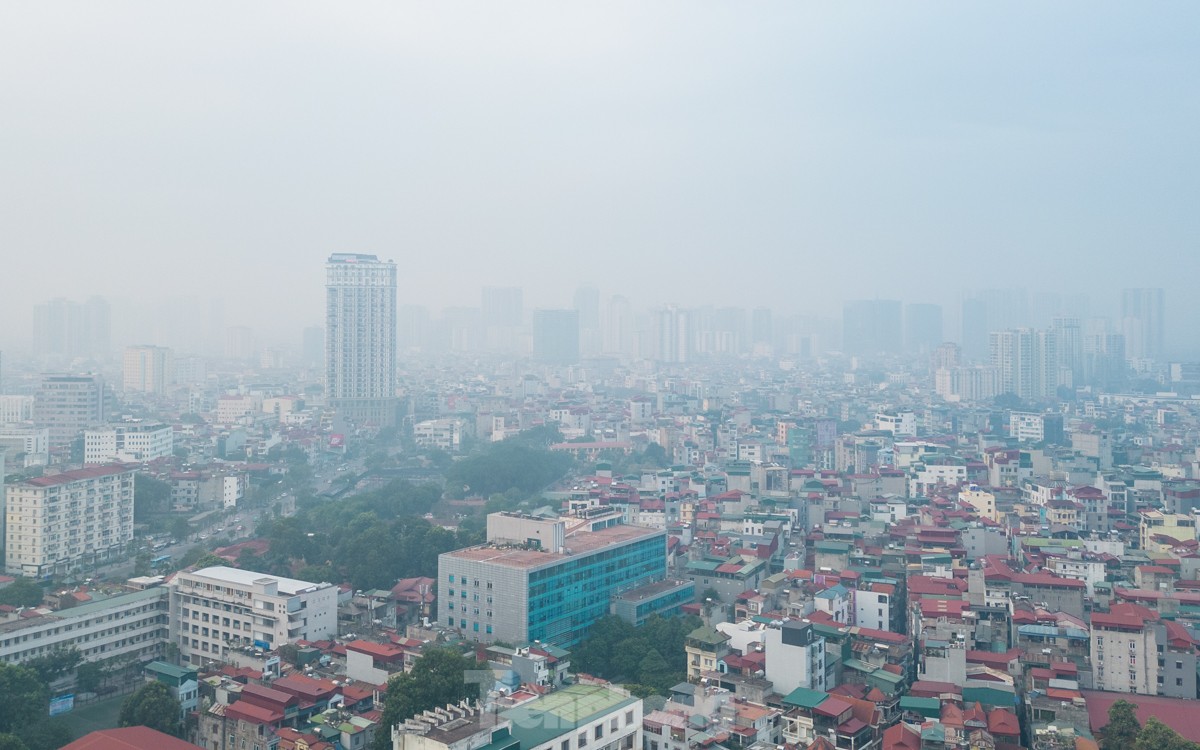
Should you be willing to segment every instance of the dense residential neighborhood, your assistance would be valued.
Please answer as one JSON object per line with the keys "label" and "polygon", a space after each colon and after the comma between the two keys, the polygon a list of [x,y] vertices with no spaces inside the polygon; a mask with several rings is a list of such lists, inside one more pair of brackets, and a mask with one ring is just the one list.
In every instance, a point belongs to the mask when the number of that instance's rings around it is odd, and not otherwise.
{"label": "dense residential neighborhood", "polygon": [[[1053,388],[956,392],[947,376],[964,356],[949,342],[863,358],[778,350],[775,336],[733,335],[729,358],[701,351],[704,316],[673,309],[645,319],[661,341],[685,313],[696,323],[689,343],[670,341],[644,359],[587,351],[554,324],[532,359],[413,358],[397,368],[395,389],[360,395],[353,384],[392,382],[384,360],[336,355],[363,345],[357,338],[284,366],[225,357],[188,364],[164,347],[132,347],[119,361],[121,373],[53,374],[18,367],[5,372],[5,571],[0,588],[0,664],[38,674],[55,723],[103,702],[133,706],[152,685],[172,721],[159,729],[208,750],[521,749],[702,750],[912,750],[1098,747],[1113,710],[1158,719],[1187,740],[1200,742],[1200,725],[1188,717],[1200,667],[1200,387],[1186,363],[1124,371],[1125,390],[1097,385],[1094,349],[1066,346],[1079,324],[1062,318],[1031,339]],[[330,258],[330,328],[375,327],[341,287],[394,283],[387,266],[366,255]],[[1003,379],[1012,342],[993,334],[990,365],[969,365]],[[344,377],[343,405],[319,387]],[[737,314],[707,317],[714,333]],[[878,314],[863,304],[846,315]]]}

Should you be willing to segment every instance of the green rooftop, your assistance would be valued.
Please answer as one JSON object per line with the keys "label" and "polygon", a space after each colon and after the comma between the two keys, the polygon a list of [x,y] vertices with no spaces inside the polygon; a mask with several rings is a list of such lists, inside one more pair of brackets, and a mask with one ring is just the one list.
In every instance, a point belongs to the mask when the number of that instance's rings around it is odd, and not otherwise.
{"label": "green rooftop", "polygon": [[640,702],[638,698],[625,695],[620,691],[605,686],[574,684],[556,691],[521,706],[502,712],[502,716],[512,722],[512,735],[520,742],[520,746],[532,748],[573,732],[579,726],[588,724],[598,717],[610,713],[614,710]]}
{"label": "green rooftop", "polygon": [[794,690],[783,698],[783,703],[803,708],[813,709],[829,698],[829,694],[823,691],[814,690],[801,687]]}

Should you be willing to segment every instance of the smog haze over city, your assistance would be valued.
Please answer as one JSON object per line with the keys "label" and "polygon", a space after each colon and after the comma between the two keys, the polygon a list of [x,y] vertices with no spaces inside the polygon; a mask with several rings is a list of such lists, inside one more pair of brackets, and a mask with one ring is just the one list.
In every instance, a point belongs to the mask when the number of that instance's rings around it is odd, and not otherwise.
{"label": "smog haze over city", "polygon": [[[962,300],[983,289],[1027,289],[1029,304],[1055,314],[1121,317],[1122,288],[1164,289],[1167,351],[1192,356],[1200,317],[1191,289],[1198,261],[1200,9],[1193,3],[833,3],[156,3],[7,3],[0,26],[0,88],[5,114],[0,149],[0,219],[5,287],[0,308],[0,346],[30,351],[34,306],[50,299],[104,297],[112,307],[112,344],[157,343],[188,350],[213,327],[248,326],[267,345],[298,348],[301,328],[324,322],[323,261],[333,252],[371,253],[398,263],[399,304],[426,306],[435,320],[445,308],[479,307],[482,287],[522,287],[525,308],[570,307],[579,285],[626,297],[641,311],[666,305],[763,307],[825,319],[835,332],[846,300],[887,299],[944,306],[946,339],[958,338]],[[822,349],[837,349],[836,336],[824,335]]]}
{"label": "smog haze over city", "polygon": [[1200,301],[1200,3],[722,1],[0,2],[0,750],[1200,750]]}

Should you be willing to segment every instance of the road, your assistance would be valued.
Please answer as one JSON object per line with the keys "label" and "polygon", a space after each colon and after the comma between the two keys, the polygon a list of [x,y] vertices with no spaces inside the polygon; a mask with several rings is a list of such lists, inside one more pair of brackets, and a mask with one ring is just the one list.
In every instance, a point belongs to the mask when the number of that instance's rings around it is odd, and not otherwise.
{"label": "road", "polygon": [[[224,546],[248,539],[254,538],[259,522],[273,504],[279,503],[281,513],[286,516],[295,514],[295,496],[282,489],[282,482],[259,489],[267,497],[255,509],[233,509],[216,513],[211,516],[212,521],[203,527],[195,529],[190,537],[166,548],[150,551],[151,558],[169,554],[176,561],[197,545],[207,547],[215,536],[230,540]],[[360,476],[365,469],[362,458],[335,465],[329,465],[319,468],[314,478],[312,490],[319,495],[334,487],[341,487],[342,483],[335,480],[348,472]],[[136,563],[133,558],[97,567],[81,575],[95,577],[102,576],[108,580],[122,581],[132,577]],[[238,525],[244,526],[241,531],[234,531]]]}

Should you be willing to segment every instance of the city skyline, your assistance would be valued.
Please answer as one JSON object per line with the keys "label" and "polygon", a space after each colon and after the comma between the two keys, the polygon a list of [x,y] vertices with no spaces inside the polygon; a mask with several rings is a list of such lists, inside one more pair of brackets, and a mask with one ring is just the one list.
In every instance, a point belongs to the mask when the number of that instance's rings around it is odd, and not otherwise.
{"label": "city skyline", "polygon": [[0,86],[13,114],[2,145],[6,278],[38,280],[8,286],[0,312],[2,346],[31,329],[32,306],[55,297],[105,296],[135,321],[177,304],[203,335],[212,298],[222,298],[226,326],[247,325],[277,338],[286,325],[320,323],[322,285],[314,266],[331,252],[370,252],[403,265],[402,298],[432,308],[475,303],[483,286],[523,286],[527,307],[568,308],[580,284],[626,295],[639,306],[726,304],[835,316],[846,300],[880,298],[956,305],[966,290],[1023,286],[1119,299],[1120,288],[1164,287],[1176,348],[1200,318],[1180,269],[1195,254],[1198,156],[1190,138],[1197,107],[1196,7],[1161,4],[1153,14],[1116,6],[1020,4],[994,8],[941,4],[873,9],[766,4],[756,11],[722,6],[611,4],[594,8],[461,6],[454,12],[385,3],[338,10],[263,4],[233,27],[191,7],[140,12],[136,3],[116,8],[84,8],[66,25],[48,8],[22,7],[8,16],[0,51]]}

